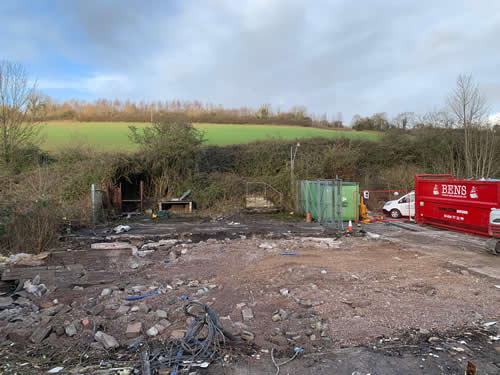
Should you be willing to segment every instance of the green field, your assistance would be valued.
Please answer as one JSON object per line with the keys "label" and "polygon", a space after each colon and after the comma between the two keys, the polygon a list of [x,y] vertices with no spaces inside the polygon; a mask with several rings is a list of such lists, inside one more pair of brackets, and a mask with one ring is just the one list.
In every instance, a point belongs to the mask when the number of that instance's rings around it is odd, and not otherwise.
{"label": "green field", "polygon": [[[137,148],[128,138],[130,131],[128,126],[133,125],[140,129],[150,125],[145,123],[105,122],[53,122],[43,124],[43,136],[42,149],[54,151],[66,146],[87,145],[94,147],[100,151],[132,151]],[[332,130],[292,126],[260,125],[242,125],[197,123],[195,127],[203,131],[207,144],[216,145],[223,145],[247,143],[257,140],[262,140],[275,138],[288,139],[319,137],[327,137],[332,138],[342,136],[350,138],[377,139],[379,134],[372,132],[356,132],[348,130]]]}

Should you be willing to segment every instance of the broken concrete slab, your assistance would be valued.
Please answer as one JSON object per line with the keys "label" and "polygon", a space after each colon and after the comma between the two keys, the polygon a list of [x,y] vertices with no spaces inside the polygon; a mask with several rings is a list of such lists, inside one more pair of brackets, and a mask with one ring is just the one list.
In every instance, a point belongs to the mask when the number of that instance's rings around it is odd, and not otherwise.
{"label": "broken concrete slab", "polygon": [[163,239],[156,242],[151,242],[144,245],[143,248],[156,249],[167,250],[176,245],[179,241],[175,239]]}
{"label": "broken concrete slab", "polygon": [[141,313],[148,313],[151,309],[151,308],[146,302],[142,302],[137,305],[138,309],[137,311],[139,311]]}
{"label": "broken concrete slab", "polygon": [[154,327],[155,328],[157,329],[159,334],[163,333],[167,327],[164,326],[158,323],[159,324],[155,324]]}
{"label": "broken concrete slab", "polygon": [[252,319],[254,318],[253,311],[249,308],[243,308],[242,310],[242,314],[243,320],[247,321]]}
{"label": "broken concrete slab", "polygon": [[131,230],[131,226],[127,225],[119,225],[113,228],[113,232],[117,234],[130,231]]}
{"label": "broken concrete slab", "polygon": [[75,325],[76,324],[70,323],[64,329],[67,336],[71,337],[77,334],[77,329]]}
{"label": "broken concrete slab", "polygon": [[100,305],[96,305],[94,308],[89,310],[89,314],[90,313],[95,316],[96,316],[100,314],[105,310],[105,306],[102,304],[98,304]]}
{"label": "broken concrete slab", "polygon": [[140,335],[142,331],[142,323],[140,322],[135,322],[137,323],[130,324],[127,326],[126,331],[126,336],[129,338],[134,338]]}
{"label": "broken concrete slab", "polygon": [[32,306],[31,300],[27,299],[29,298],[22,297],[20,297],[16,299],[14,303],[22,307],[27,307]]}
{"label": "broken concrete slab", "polygon": [[151,337],[157,336],[159,332],[158,328],[156,326],[152,326],[154,327],[149,328],[146,332],[147,335]]}
{"label": "broken concrete slab", "polygon": [[167,311],[161,310],[157,310],[155,313],[158,318],[161,319],[166,319],[168,318],[168,314]]}
{"label": "broken concrete slab", "polygon": [[103,242],[101,243],[97,243],[91,244],[91,249],[107,250],[118,249],[131,249],[136,247],[131,244],[126,242]]}
{"label": "broken concrete slab", "polygon": [[112,294],[113,292],[114,291],[110,288],[106,288],[104,289],[103,289],[100,295],[102,297],[108,296]]}
{"label": "broken concrete slab", "polygon": [[39,344],[46,338],[48,337],[52,330],[52,325],[47,325],[43,326],[43,325],[37,328],[33,333],[30,338],[31,343]]}
{"label": "broken concrete slab", "polygon": [[158,322],[158,325],[160,325],[165,328],[167,328],[173,324],[169,321],[165,319],[163,319]]}
{"label": "broken concrete slab", "polygon": [[26,285],[31,285],[34,290],[47,289],[47,286],[52,286],[65,287],[76,283],[86,273],[84,267],[80,264],[68,264],[64,266],[50,266],[36,267],[6,268],[1,274],[1,281],[26,280],[28,281],[39,275],[43,284],[34,285],[31,281]]}
{"label": "broken concrete slab", "polygon": [[125,305],[121,305],[116,311],[116,313],[119,317],[120,316],[124,315],[129,311],[130,307]]}
{"label": "broken concrete slab", "polygon": [[45,316],[41,316],[40,323],[41,325],[45,325],[44,326],[49,324],[53,319],[53,317],[51,316],[43,315]]}
{"label": "broken concrete slab", "polygon": [[105,349],[111,349],[118,348],[119,344],[117,340],[112,336],[105,333],[101,331],[99,331],[94,335],[94,339],[99,343],[103,345]]}
{"label": "broken concrete slab", "polygon": [[44,264],[46,259],[48,258],[49,254],[48,252],[44,252],[35,255],[31,254],[22,253],[14,254],[10,256],[6,259],[6,264],[10,265],[14,265],[21,266],[19,265],[31,266],[35,266],[39,265]]}
{"label": "broken concrete slab", "polygon": [[63,307],[68,305],[54,305],[56,306],[51,306],[40,311],[41,314],[45,316],[54,316],[65,308]]}
{"label": "broken concrete slab", "polygon": [[175,330],[171,332],[171,337],[175,339],[180,339],[184,338],[186,331],[187,330]]}
{"label": "broken concrete slab", "polygon": [[10,297],[0,297],[0,309],[6,308],[14,303],[14,300]]}

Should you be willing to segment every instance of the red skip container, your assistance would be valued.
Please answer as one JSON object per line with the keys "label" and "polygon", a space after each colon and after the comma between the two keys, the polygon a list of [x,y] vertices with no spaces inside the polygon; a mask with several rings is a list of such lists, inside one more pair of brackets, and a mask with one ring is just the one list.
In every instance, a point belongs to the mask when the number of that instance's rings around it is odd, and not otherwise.
{"label": "red skip container", "polygon": [[481,235],[489,236],[488,229],[490,213],[492,208],[500,208],[500,181],[488,180],[475,180],[457,179],[450,175],[415,175],[415,218],[417,223],[431,225],[453,230]]}

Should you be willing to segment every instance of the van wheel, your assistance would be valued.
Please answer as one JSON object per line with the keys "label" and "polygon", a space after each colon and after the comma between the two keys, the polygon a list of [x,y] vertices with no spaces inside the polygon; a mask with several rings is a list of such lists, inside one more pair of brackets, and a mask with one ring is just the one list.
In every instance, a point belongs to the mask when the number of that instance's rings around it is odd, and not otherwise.
{"label": "van wheel", "polygon": [[494,238],[491,238],[486,241],[486,246],[489,252],[493,254],[494,255],[500,255],[500,240],[498,240]]}
{"label": "van wheel", "polygon": [[393,218],[399,218],[401,217],[401,213],[398,209],[394,209],[390,211],[390,216]]}

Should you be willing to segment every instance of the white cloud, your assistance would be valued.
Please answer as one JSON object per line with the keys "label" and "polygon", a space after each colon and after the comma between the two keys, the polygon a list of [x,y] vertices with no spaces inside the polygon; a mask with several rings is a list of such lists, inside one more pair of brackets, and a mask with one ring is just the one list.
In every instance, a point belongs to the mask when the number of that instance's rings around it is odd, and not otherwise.
{"label": "white cloud", "polygon": [[147,5],[133,1],[91,0],[72,2],[60,0],[44,3],[48,11],[32,10],[28,2],[17,0],[23,12],[3,12],[0,3],[0,23],[7,24],[6,30],[18,30],[21,25],[32,25],[12,38],[0,33],[0,42],[6,54],[45,68],[39,76],[40,87],[73,89],[77,94],[84,90],[92,97],[129,98],[134,100],[169,99],[197,100],[230,106],[257,106],[264,103],[271,103],[285,109],[297,104],[306,105],[311,112],[334,114],[342,112],[347,123],[355,112],[364,115],[386,111],[391,116],[403,111],[424,112],[442,106],[459,73],[471,74],[484,90],[493,111],[500,112],[500,79],[497,74],[500,63],[500,51],[491,48],[500,33],[500,2],[478,0],[472,5],[451,0],[410,2],[372,2],[362,7],[351,1],[262,0],[150,1]]}
{"label": "white cloud", "polygon": [[489,122],[493,125],[500,125],[500,113],[495,113],[497,114],[493,114],[488,117]]}

